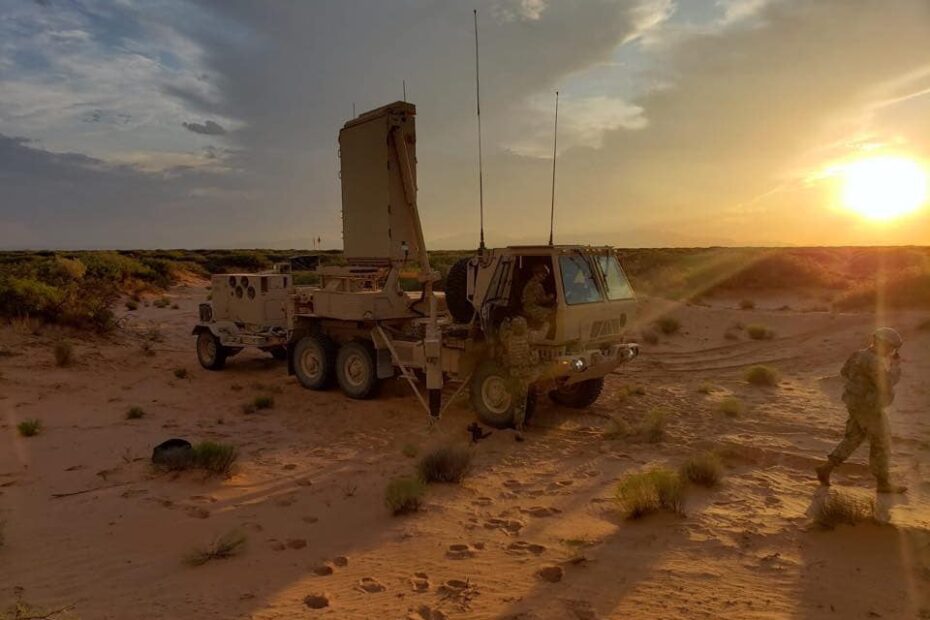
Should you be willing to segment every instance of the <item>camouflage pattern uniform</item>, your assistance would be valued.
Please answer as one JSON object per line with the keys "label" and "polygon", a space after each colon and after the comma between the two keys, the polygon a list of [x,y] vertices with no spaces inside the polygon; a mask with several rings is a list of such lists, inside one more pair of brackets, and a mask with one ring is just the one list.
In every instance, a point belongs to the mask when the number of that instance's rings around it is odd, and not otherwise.
{"label": "camouflage pattern uniform", "polygon": [[870,446],[869,462],[871,471],[880,484],[887,484],[889,477],[890,437],[887,417],[883,409],[894,401],[893,387],[900,379],[900,369],[895,359],[885,361],[871,349],[863,349],[853,354],[844,365],[841,374],[846,381],[843,400],[846,404],[849,416],[846,425],[844,438],[827,458],[832,467],[844,462],[867,438]]}
{"label": "camouflage pattern uniform", "polygon": [[527,321],[524,317],[517,316],[504,323],[500,330],[500,340],[503,347],[503,362],[515,384],[514,392],[517,400],[514,412],[514,423],[518,433],[523,430],[531,385],[538,379],[539,371],[539,361],[538,352],[532,349],[529,342],[530,332]]}
{"label": "camouflage pattern uniform", "polygon": [[546,306],[554,299],[551,295],[547,294],[542,282],[544,276],[534,274],[526,284],[522,292],[521,302],[523,313],[528,321],[536,325],[541,325],[548,322],[552,315],[552,309]]}

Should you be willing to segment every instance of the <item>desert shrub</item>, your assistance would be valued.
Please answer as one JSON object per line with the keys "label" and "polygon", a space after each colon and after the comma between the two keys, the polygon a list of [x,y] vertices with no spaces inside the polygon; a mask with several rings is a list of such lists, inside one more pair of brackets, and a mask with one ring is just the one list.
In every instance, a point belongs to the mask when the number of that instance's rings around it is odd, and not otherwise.
{"label": "desert shrub", "polygon": [[930,308],[930,267],[926,266],[911,269],[887,279],[879,277],[841,296],[834,302],[834,306],[839,309],[877,308],[881,305],[890,308],[913,308],[926,309]]}
{"label": "desert shrub", "polygon": [[17,425],[17,429],[20,435],[24,437],[32,437],[38,435],[41,431],[43,426],[40,420],[36,419],[29,419],[19,422]]}
{"label": "desert shrub", "polygon": [[659,338],[658,334],[655,330],[651,329],[646,329],[641,334],[641,339],[646,343],[651,345],[655,345],[659,343]]}
{"label": "desert shrub", "polygon": [[755,302],[750,299],[744,299],[739,302],[739,308],[743,310],[750,310],[755,309]]}
{"label": "desert shrub", "polygon": [[716,388],[711,384],[706,382],[699,385],[696,392],[707,395],[713,392]]}
{"label": "desert shrub", "polygon": [[635,519],[660,511],[667,511],[679,514],[683,511],[683,484],[678,473],[665,468],[655,468],[644,472],[629,474],[620,481],[616,493],[616,498],[627,518]]}
{"label": "desert shrub", "polygon": [[433,450],[423,456],[418,465],[418,470],[421,478],[427,482],[457,483],[462,481],[470,469],[472,456],[471,451],[461,446],[443,446]]}
{"label": "desert shrub", "polygon": [[841,524],[852,525],[873,520],[875,507],[873,498],[861,497],[836,491],[832,491],[820,500],[816,502],[812,508],[812,517],[814,522],[821,527],[831,529]]}
{"label": "desert shrub", "polygon": [[426,490],[426,484],[418,477],[402,477],[390,480],[385,493],[385,504],[393,515],[405,514],[418,511],[422,504],[422,500]]}
{"label": "desert shrub", "polygon": [[415,444],[409,443],[403,446],[401,451],[404,456],[408,458],[415,458],[419,453],[419,448]]}
{"label": "desert shrub", "polygon": [[759,324],[747,325],[746,329],[747,333],[751,339],[758,340],[769,340],[774,338],[775,332],[766,326]]}
{"label": "desert shrub", "polygon": [[702,486],[710,488],[716,486],[719,482],[723,475],[723,465],[719,456],[712,452],[704,452],[692,456],[680,467],[680,474],[683,479],[689,482]]}
{"label": "desert shrub", "polygon": [[131,420],[141,419],[145,416],[145,412],[141,407],[137,406],[133,406],[128,409],[126,413],[126,419]]}
{"label": "desert shrub", "polygon": [[205,547],[195,549],[185,556],[184,562],[191,566],[200,566],[210,561],[220,559],[226,559],[232,557],[241,551],[247,539],[246,535],[236,530],[234,530],[218,537]]}
{"label": "desert shrub", "polygon": [[779,379],[779,373],[774,369],[768,366],[762,365],[755,365],[747,369],[744,376],[747,382],[755,386],[766,387],[774,387],[778,385]]}
{"label": "desert shrub", "polygon": [[627,438],[636,434],[634,428],[625,420],[621,418],[611,417],[608,422],[607,426],[603,432],[603,437],[610,440],[617,439]]}
{"label": "desert shrub", "polygon": [[74,359],[73,348],[69,342],[61,340],[54,345],[53,352],[56,365],[60,367],[65,367],[71,365]]}
{"label": "desert shrub", "polygon": [[646,441],[650,443],[658,443],[662,441],[665,436],[667,420],[669,413],[667,409],[660,407],[655,407],[649,411],[641,423],[637,433]]}
{"label": "desert shrub", "polygon": [[152,302],[152,305],[157,308],[166,308],[170,306],[171,302],[169,298],[165,297],[162,297]]}
{"label": "desert shrub", "polygon": [[228,475],[238,456],[238,452],[235,446],[209,441],[203,441],[193,446],[191,454],[192,466],[216,474]]}
{"label": "desert shrub", "polygon": [[128,311],[134,311],[138,309],[139,305],[137,301],[133,299],[130,299],[125,302],[125,306]]}
{"label": "desert shrub", "polygon": [[656,327],[665,335],[671,335],[680,331],[681,325],[680,321],[673,317],[666,316],[658,318],[655,322]]}
{"label": "desert shrub", "polygon": [[173,370],[173,375],[178,379],[184,379],[188,378],[188,372],[186,368],[177,368]]}
{"label": "desert shrub", "polygon": [[273,397],[269,395],[261,395],[255,397],[252,404],[256,410],[260,410],[269,409],[273,408],[275,403]]}
{"label": "desert shrub", "polygon": [[726,416],[732,418],[739,417],[743,412],[744,407],[742,402],[737,398],[732,396],[722,399],[718,406],[719,411]]}

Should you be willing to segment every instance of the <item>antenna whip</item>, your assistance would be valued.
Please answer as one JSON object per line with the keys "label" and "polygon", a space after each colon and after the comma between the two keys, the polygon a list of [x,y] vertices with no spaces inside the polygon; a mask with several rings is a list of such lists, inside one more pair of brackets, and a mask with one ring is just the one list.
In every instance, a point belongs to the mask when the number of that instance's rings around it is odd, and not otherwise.
{"label": "antenna whip", "polygon": [[483,175],[481,131],[480,98],[480,70],[478,48],[478,34],[477,9],[473,10],[474,18],[475,46],[476,84],[476,102],[478,137],[479,199],[480,223],[480,239],[479,250],[484,251],[485,245],[483,219]]}
{"label": "antenna whip", "polygon": [[549,246],[553,246],[554,211],[555,197],[556,164],[557,154],[557,139],[558,115],[559,91],[556,91],[555,116],[554,136],[553,155],[552,180],[551,199],[550,227]]}

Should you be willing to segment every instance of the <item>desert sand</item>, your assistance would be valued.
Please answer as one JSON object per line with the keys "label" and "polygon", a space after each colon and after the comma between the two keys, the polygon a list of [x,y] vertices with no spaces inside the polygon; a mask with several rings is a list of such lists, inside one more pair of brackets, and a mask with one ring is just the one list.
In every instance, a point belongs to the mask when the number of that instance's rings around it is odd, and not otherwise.
{"label": "desert sand", "polygon": [[[394,518],[383,505],[386,481],[416,468],[402,449],[469,441],[465,428],[474,418],[463,397],[432,430],[406,385],[392,381],[376,401],[354,402],[337,392],[307,392],[272,358],[248,351],[234,358],[222,373],[199,368],[190,331],[206,289],[195,283],[169,291],[179,308],[120,309],[120,328],[104,338],[46,328],[37,336],[7,326],[0,331],[0,520],[6,522],[0,556],[0,610],[20,600],[44,610],[69,609],[55,618],[113,619],[164,618],[592,619],[599,618],[930,618],[930,483],[924,480],[930,454],[930,331],[917,329],[927,314],[902,312],[880,318],[905,334],[903,376],[891,414],[894,442],[893,470],[912,490],[904,499],[879,498],[879,513],[886,522],[823,530],[812,525],[807,508],[822,494],[811,470],[840,437],[844,420],[838,372],[847,355],[864,344],[877,316],[799,310],[813,301],[757,298],[756,310],[737,310],[738,297],[678,308],[653,299],[645,303],[644,319],[670,309],[683,330],[644,347],[641,357],[608,379],[605,396],[587,413],[563,409],[543,398],[524,443],[501,430],[474,446],[474,469],[462,485],[431,485],[422,512]],[[675,467],[692,453],[711,447],[725,455],[726,477],[718,489],[689,491],[684,516],[660,514],[636,521],[624,520],[614,500],[616,482],[626,473],[659,463]],[[149,463],[153,446],[169,437],[230,442],[241,452],[231,477],[159,473]],[[657,405],[671,410],[667,438],[658,445],[603,438],[611,415],[633,422]],[[193,568],[183,562],[186,553],[233,529],[249,536],[241,554]],[[864,447],[835,476],[834,488],[874,497]],[[755,362],[771,365],[782,373],[777,388],[757,388],[744,382],[743,370]],[[764,323],[777,332],[773,340],[727,339],[723,333],[737,323]],[[55,366],[51,344],[64,335],[75,340],[75,363],[66,369]],[[735,393],[747,406],[739,418],[718,413],[718,402]],[[241,407],[261,393],[274,396],[275,407],[248,414]],[[19,437],[16,423],[38,417],[45,427],[37,437]],[[154,328],[162,335],[146,356],[142,344]],[[124,418],[131,405],[145,409],[142,420]]]}

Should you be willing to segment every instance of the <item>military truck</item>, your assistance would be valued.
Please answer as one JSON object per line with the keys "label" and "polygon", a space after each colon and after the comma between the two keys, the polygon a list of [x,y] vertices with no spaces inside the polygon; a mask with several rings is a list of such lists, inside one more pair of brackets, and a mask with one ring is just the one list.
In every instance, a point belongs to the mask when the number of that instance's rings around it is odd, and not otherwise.
{"label": "military truck", "polygon": [[[269,274],[226,274],[213,276],[213,303],[201,305],[201,321],[194,327],[199,361],[207,369],[220,369],[227,358],[245,347],[256,347],[288,360],[288,370],[306,389],[321,390],[336,384],[352,399],[373,398],[383,380],[398,376],[409,382],[422,407],[434,418],[442,415],[444,385],[457,385],[447,402],[467,387],[479,420],[498,428],[510,426],[522,398],[530,411],[539,393],[546,391],[555,402],[580,409],[592,405],[601,393],[605,376],[638,354],[638,345],[626,341],[623,330],[631,321],[636,300],[613,249],[582,246],[519,246],[481,250],[450,268],[443,292],[437,290],[441,275],[430,266],[417,206],[415,105],[398,101],[349,120],[339,132],[345,266],[311,265],[320,282],[313,286],[296,286],[285,268]],[[551,318],[522,332],[509,328],[523,317],[522,292],[533,271],[545,266],[544,290],[552,297]],[[522,387],[514,368],[513,350],[529,352],[531,385]],[[414,272],[421,291],[413,294],[403,291],[400,274]]]}

